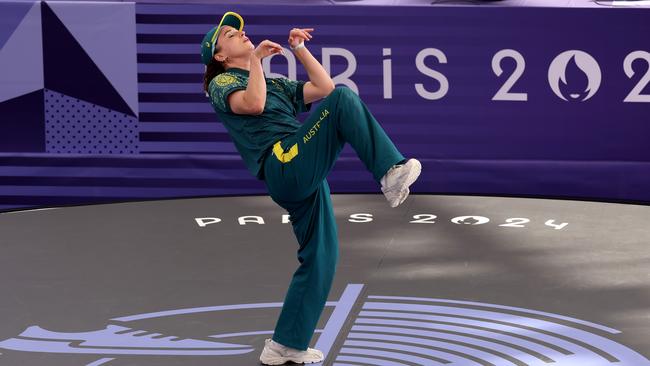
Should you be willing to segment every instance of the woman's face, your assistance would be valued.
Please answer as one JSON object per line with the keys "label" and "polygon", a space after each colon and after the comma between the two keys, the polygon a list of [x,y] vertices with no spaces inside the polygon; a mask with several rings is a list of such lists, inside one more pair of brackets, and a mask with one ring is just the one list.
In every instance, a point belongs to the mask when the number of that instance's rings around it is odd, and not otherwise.
{"label": "woman's face", "polygon": [[255,47],[245,34],[245,31],[239,31],[235,28],[230,26],[222,26],[219,33],[217,42],[220,47],[220,51],[215,53],[215,59],[220,60],[216,56],[220,55],[223,60],[226,56],[230,59],[245,56],[249,56],[251,52],[255,49]]}

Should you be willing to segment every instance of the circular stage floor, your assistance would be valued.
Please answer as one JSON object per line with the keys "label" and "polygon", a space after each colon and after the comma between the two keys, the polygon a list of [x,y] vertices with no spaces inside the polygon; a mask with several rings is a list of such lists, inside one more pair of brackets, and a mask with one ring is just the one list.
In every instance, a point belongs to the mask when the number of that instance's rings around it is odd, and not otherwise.
{"label": "circular stage floor", "polygon": [[[327,356],[324,365],[546,365],[585,365],[650,366],[650,206],[548,199],[413,194],[399,208],[390,208],[381,194],[333,194],[341,253],[333,287],[310,346],[321,349]],[[245,196],[145,201],[8,212],[0,214],[0,365],[109,365],[113,366],[216,365],[258,365],[265,337],[270,339],[291,277],[298,265],[297,244],[286,212],[267,196]]]}

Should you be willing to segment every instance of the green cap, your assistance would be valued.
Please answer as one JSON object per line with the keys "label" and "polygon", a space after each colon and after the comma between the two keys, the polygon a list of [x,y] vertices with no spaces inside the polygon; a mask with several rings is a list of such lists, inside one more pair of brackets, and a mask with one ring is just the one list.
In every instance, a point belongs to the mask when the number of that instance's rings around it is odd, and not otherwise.
{"label": "green cap", "polygon": [[201,48],[201,57],[204,65],[208,65],[214,55],[214,50],[216,46],[220,30],[223,25],[228,25],[240,31],[243,29],[244,23],[243,18],[238,14],[229,10],[222,17],[219,25],[208,31],[202,41]]}

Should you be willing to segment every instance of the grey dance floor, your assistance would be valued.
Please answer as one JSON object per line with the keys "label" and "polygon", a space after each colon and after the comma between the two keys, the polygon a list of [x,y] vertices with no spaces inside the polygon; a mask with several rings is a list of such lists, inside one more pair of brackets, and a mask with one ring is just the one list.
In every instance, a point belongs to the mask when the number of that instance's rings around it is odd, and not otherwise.
{"label": "grey dance floor", "polygon": [[[459,365],[650,366],[650,206],[568,200],[500,197],[412,194],[401,207],[390,209],[381,194],[333,194],[341,253],[333,287],[310,346],[321,349],[327,356],[324,365]],[[260,365],[258,358],[265,338],[271,337],[290,279],[297,266],[297,244],[285,212],[267,196],[178,199],[79,206],[1,213],[0,223],[0,366],[71,366]]]}

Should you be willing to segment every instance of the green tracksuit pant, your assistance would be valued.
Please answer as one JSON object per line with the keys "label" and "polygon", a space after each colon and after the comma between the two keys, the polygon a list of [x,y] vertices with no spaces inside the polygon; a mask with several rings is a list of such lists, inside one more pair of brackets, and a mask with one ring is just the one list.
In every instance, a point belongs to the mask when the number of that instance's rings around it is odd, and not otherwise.
{"label": "green tracksuit pant", "polygon": [[378,184],[390,167],[405,160],[359,96],[347,86],[338,86],[319,103],[296,133],[277,142],[264,163],[264,180],[272,200],[287,210],[299,246],[297,256],[300,263],[292,278],[274,331],[273,340],[286,346],[301,350],[307,349],[324,307],[333,281],[338,259],[337,227],[332,206],[329,186],[326,179],[346,141],[350,144]]}

